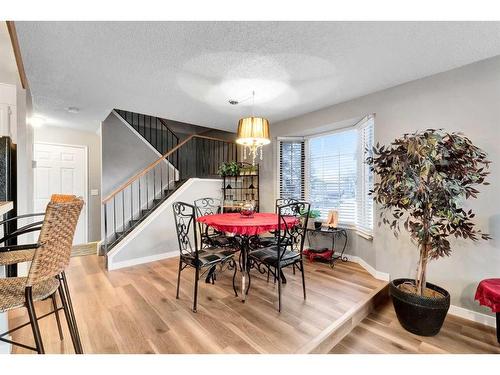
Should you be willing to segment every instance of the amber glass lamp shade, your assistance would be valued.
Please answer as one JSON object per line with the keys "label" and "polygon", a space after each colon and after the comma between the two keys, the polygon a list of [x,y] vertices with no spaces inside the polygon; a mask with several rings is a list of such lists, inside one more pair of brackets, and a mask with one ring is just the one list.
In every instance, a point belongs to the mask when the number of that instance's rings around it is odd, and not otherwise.
{"label": "amber glass lamp shade", "polygon": [[271,142],[270,138],[269,129],[269,122],[267,119],[260,117],[247,117],[239,120],[238,127],[237,138],[236,143],[246,146],[254,145],[259,146],[267,145]]}

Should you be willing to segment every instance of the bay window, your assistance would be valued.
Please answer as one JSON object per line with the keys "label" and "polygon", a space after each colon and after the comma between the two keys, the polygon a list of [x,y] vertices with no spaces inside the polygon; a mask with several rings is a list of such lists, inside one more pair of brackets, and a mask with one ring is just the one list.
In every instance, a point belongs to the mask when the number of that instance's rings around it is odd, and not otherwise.
{"label": "bay window", "polygon": [[327,134],[308,137],[304,140],[279,140],[279,171],[280,197],[306,199],[311,203],[311,208],[320,211],[322,220],[326,219],[330,210],[336,210],[339,214],[339,222],[342,226],[354,228],[362,234],[371,235],[373,228],[373,201],[369,193],[373,185],[373,174],[365,161],[373,146],[374,126],[374,116],[366,116],[354,126]]}

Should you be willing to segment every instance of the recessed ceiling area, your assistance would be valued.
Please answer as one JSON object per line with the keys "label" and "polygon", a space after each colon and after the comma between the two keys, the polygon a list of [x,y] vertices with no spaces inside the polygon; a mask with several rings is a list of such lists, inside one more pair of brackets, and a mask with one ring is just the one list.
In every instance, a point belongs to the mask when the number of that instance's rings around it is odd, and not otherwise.
{"label": "recessed ceiling area", "polygon": [[[269,118],[271,125],[276,122],[413,80],[451,69],[500,54],[500,22],[15,22],[22,55],[33,98],[34,112],[52,125],[71,127],[94,131],[114,107],[212,128],[235,131],[238,118],[254,113]],[[241,104],[231,105],[228,100],[238,100]],[[248,99],[255,91],[255,99]]]}

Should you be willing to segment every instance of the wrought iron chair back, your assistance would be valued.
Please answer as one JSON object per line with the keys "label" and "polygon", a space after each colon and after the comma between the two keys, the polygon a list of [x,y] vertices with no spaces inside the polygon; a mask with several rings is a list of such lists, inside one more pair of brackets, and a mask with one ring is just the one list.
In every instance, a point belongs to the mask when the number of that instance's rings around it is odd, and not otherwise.
{"label": "wrought iron chair back", "polygon": [[180,253],[181,256],[188,256],[193,258],[198,262],[198,238],[195,226],[195,206],[189,204],[184,202],[173,202],[173,208],[174,218]]}
{"label": "wrought iron chair back", "polygon": [[[196,216],[197,217],[208,215],[220,214],[222,211],[222,200],[215,198],[208,197],[204,198],[201,198],[194,201]],[[205,242],[202,240],[211,236],[219,234],[216,230],[209,226],[203,223],[198,222],[198,226],[200,235],[201,235],[202,243]]]}
{"label": "wrought iron chair back", "polygon": [[[284,205],[278,207],[279,230],[277,234],[278,256],[278,261],[281,261],[287,249],[288,248],[301,254],[304,246],[310,208],[310,204],[304,200]],[[286,218],[295,217],[296,221],[294,222],[286,221]]]}
{"label": "wrought iron chair back", "polygon": [[289,205],[289,204],[298,202],[301,200],[294,198],[277,198],[275,204],[275,213],[278,214],[279,212],[279,207],[282,206]]}

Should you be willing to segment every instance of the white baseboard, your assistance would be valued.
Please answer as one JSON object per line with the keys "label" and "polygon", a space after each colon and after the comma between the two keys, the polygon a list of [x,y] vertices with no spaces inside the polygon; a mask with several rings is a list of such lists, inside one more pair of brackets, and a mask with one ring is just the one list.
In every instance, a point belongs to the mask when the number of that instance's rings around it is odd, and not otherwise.
{"label": "white baseboard", "polygon": [[[491,316],[461,307],[453,305],[451,305],[449,310],[449,314],[453,315],[475,322],[488,326],[492,327],[496,327],[496,318],[493,316]],[[390,281],[390,275],[387,273],[378,271],[373,267],[361,258],[357,256],[346,255],[349,261],[360,264],[365,270],[371,274],[374,278],[385,281]]]}
{"label": "white baseboard", "polygon": [[472,321],[485,325],[492,327],[496,327],[496,318],[493,316],[491,316],[471,310],[466,309],[455,305],[451,305],[449,310],[449,314],[453,315]]}
{"label": "white baseboard", "polygon": [[123,268],[142,264],[161,260],[178,256],[180,252],[176,251],[170,251],[172,252],[167,252],[148,256],[137,258],[132,259],[119,262],[116,262],[108,264],[108,269],[109,271]]}
{"label": "white baseboard", "polygon": [[390,276],[388,273],[382,272],[377,270],[361,258],[357,256],[354,256],[346,254],[347,259],[352,262],[356,263],[360,265],[375,278],[379,280],[388,281],[390,281]]}

